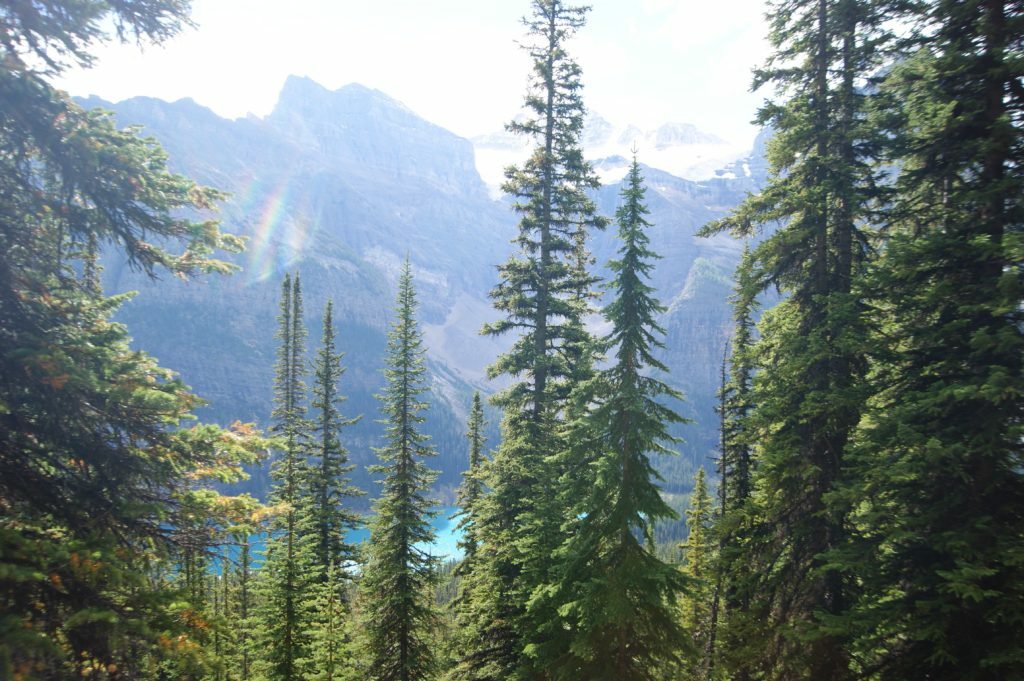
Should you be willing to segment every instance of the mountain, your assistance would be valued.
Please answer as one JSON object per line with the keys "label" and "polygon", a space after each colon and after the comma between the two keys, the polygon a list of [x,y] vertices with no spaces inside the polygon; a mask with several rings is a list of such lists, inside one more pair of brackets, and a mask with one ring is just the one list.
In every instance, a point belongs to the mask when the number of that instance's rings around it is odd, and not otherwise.
{"label": "mountain", "polygon": [[[643,129],[633,124],[615,125],[592,111],[586,118],[582,140],[586,156],[595,162],[595,167],[604,184],[615,184],[624,178],[634,149],[647,165],[663,170],[681,178],[699,182],[723,174],[727,166],[745,157],[750,149],[726,141],[686,123],[669,122],[652,129]],[[498,196],[504,167],[523,161],[530,152],[529,144],[522,138],[506,131],[475,136],[472,140],[476,153],[476,163],[478,171],[491,188],[492,195]]]}
{"label": "mountain", "polygon": [[[270,116],[226,120],[188,99],[170,103],[143,97],[112,104],[92,97],[81,101],[85,106],[112,109],[121,125],[140,125],[167,148],[173,169],[230,193],[219,214],[225,230],[249,237],[248,251],[237,259],[242,273],[187,283],[169,279],[155,284],[115,260],[105,259],[104,283],[108,291],[140,291],[121,313],[137,343],[174,369],[210,403],[201,416],[222,421],[240,419],[266,425],[270,411],[278,293],[284,271],[301,272],[311,349],[320,335],[320,313],[328,297],[333,299],[347,371],[342,380],[346,414],[365,415],[346,437],[360,486],[373,485],[363,465],[371,462],[381,429],[374,394],[382,386],[381,358],[399,264],[410,257],[418,291],[432,377],[433,406],[427,425],[440,454],[431,465],[440,470],[439,495],[448,501],[465,465],[464,417],[472,389],[495,390],[484,369],[511,340],[480,337],[481,324],[497,317],[486,296],[497,280],[496,266],[510,253],[516,218],[504,200],[497,200],[478,171],[480,146],[428,122],[382,92],[354,84],[331,92],[308,79],[291,77]],[[654,280],[669,310],[664,321],[669,334],[665,356],[672,370],[671,380],[689,395],[685,412],[697,422],[680,430],[687,441],[679,458],[665,467],[671,492],[688,490],[692,468],[712,454],[715,441],[713,399],[723,340],[728,330],[729,278],[741,247],[730,238],[698,239],[693,234],[707,221],[720,216],[760,184],[758,158],[736,159],[728,171],[697,181],[647,167],[653,246],[662,256]],[[665,145],[716,144],[684,125],[661,130]],[[596,236],[592,249],[599,264],[615,254],[614,229]],[[615,183],[604,186],[595,197],[603,214],[614,213],[620,188]],[[259,469],[247,488],[258,493],[266,488],[266,473]],[[612,139],[620,131],[591,127],[595,139]],[[491,444],[496,443],[498,414],[491,414]]]}

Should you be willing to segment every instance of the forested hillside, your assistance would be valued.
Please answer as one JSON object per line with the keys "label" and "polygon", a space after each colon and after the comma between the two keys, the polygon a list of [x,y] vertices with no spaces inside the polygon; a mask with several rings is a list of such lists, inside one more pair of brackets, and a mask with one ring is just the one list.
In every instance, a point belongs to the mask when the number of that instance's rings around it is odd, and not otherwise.
{"label": "forested hillside", "polygon": [[[332,92],[305,78],[290,78],[270,116],[225,120],[191,101],[73,99],[53,84],[68,69],[88,67],[104,40],[160,45],[191,29],[188,0],[0,1],[0,627],[0,679],[499,681],[1024,680],[1024,157],[1024,7],[1001,0],[772,0],[768,5],[770,57],[753,72],[765,94],[754,151],[697,180],[646,165],[641,145],[626,157],[594,158],[593,148],[610,148],[611,126],[587,111],[584,71],[574,56],[595,9],[553,0],[524,1],[525,96],[502,134],[477,139],[478,149],[515,153],[499,192],[481,178],[472,142],[427,122],[384,94],[355,84]],[[691,126],[664,125],[652,133],[624,132],[654,144],[650,157],[704,173],[678,145],[723,146]],[[440,504],[453,504],[459,551],[438,555]]]}
{"label": "forested hillside", "polygon": [[[285,271],[302,270],[311,326],[327,297],[334,296],[343,352],[347,352],[349,404],[354,413],[375,414],[373,395],[381,386],[382,349],[386,318],[379,300],[392,296],[400,262],[408,253],[424,294],[423,318],[433,372],[435,415],[427,429],[439,444],[439,492],[450,500],[466,463],[460,442],[467,401],[475,388],[491,394],[501,385],[486,379],[485,367],[505,346],[479,335],[480,326],[495,317],[485,294],[497,281],[497,266],[510,251],[515,218],[504,201],[491,199],[475,168],[471,143],[424,121],[385,94],[353,84],[332,93],[306,78],[288,79],[271,116],[227,121],[188,100],[172,103],[140,98],[112,104],[89,98],[82,106],[114,110],[119,123],[139,124],[169,151],[171,168],[230,193],[219,212],[224,230],[250,238],[246,253],[236,258],[241,274],[223,281],[150,283],[129,270],[115,251],[105,259],[104,283],[109,291],[142,290],[143,297],[120,312],[138,344],[178,370],[186,382],[211,401],[202,414],[264,422],[270,403],[272,334],[258,332],[273,325],[273,298]],[[661,297],[671,304],[664,320],[672,340],[665,351],[670,381],[690,397],[683,410],[695,423],[686,434],[679,459],[661,463],[672,492],[687,491],[697,467],[710,462],[718,435],[713,409],[718,363],[728,331],[730,280],[742,247],[732,237],[696,238],[701,225],[724,214],[764,180],[763,146],[755,147],[747,172],[695,181],[651,169],[652,242],[664,259],[651,274]],[[370,479],[363,467],[371,462],[379,431],[369,418],[350,432],[357,482],[368,490]],[[614,233],[596,235],[593,246],[597,275],[608,278],[605,264],[616,249]],[[593,190],[602,213],[610,216],[618,205],[619,182]],[[242,488],[262,496],[268,483],[258,469]]]}

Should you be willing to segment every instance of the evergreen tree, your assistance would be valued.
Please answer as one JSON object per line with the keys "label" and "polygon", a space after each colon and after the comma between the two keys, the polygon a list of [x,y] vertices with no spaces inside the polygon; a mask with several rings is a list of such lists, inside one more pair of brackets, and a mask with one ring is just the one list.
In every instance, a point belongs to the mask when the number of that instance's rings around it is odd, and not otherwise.
{"label": "evergreen tree", "polygon": [[714,597],[712,583],[715,559],[711,527],[712,517],[711,498],[708,492],[704,468],[700,467],[695,477],[693,490],[690,497],[690,506],[686,513],[688,533],[687,541],[683,545],[685,562],[683,571],[693,579],[693,587],[684,599],[683,618],[684,627],[691,633],[700,656],[699,661],[689,672],[688,677],[695,680],[709,679],[709,671],[713,666],[711,662],[712,646],[712,606]]}
{"label": "evergreen tree", "polygon": [[920,27],[916,54],[894,67],[882,90],[879,119],[891,142],[887,160],[899,170],[885,215],[886,240],[881,261],[872,271],[871,290],[879,320],[872,399],[855,465],[856,475],[845,491],[860,531],[836,559],[854,563],[866,589],[852,616],[835,624],[860,632],[859,651],[865,668],[881,679],[1020,679],[1024,665],[1024,474],[1021,464],[1024,416],[1023,228],[1024,220],[1024,149],[1021,122],[1024,111],[1021,55],[1024,13],[1015,2],[942,1],[921,5],[921,13],[905,18]]}
{"label": "evergreen tree", "polygon": [[395,317],[389,332],[385,373],[386,385],[380,399],[385,420],[385,445],[375,451],[382,462],[371,470],[383,474],[381,495],[375,504],[376,516],[372,523],[369,556],[361,585],[368,653],[371,657],[369,675],[375,681],[411,681],[432,678],[436,665],[430,637],[437,620],[431,588],[435,580],[436,559],[421,547],[433,541],[431,501],[425,496],[436,475],[421,460],[434,454],[419,426],[424,420],[422,413],[429,405],[420,397],[428,390],[422,336],[415,318],[417,304],[412,279],[410,263],[406,258],[399,281]]}
{"label": "evergreen tree", "polygon": [[451,672],[452,678],[459,678],[468,671],[464,652],[467,647],[472,645],[472,635],[478,625],[478,613],[472,598],[478,590],[478,582],[482,576],[478,563],[480,508],[485,493],[484,468],[486,461],[484,453],[485,439],[484,429],[485,423],[482,401],[479,392],[474,392],[468,419],[466,436],[469,444],[469,467],[463,474],[463,480],[458,491],[457,502],[459,510],[452,518],[459,518],[457,526],[462,535],[458,545],[463,550],[463,557],[454,570],[457,592],[452,602],[456,626],[452,654],[457,667]]}
{"label": "evergreen tree", "polygon": [[560,0],[533,0],[531,16],[525,19],[533,70],[525,105],[531,116],[507,125],[510,131],[527,136],[536,144],[532,155],[521,167],[508,169],[504,190],[514,198],[514,208],[520,215],[517,253],[499,268],[500,282],[491,295],[495,306],[507,317],[484,328],[486,334],[522,333],[511,349],[490,368],[491,376],[509,375],[519,380],[495,399],[505,411],[502,443],[488,467],[489,494],[480,511],[481,551],[477,627],[471,634],[465,662],[469,678],[509,678],[528,673],[533,663],[523,654],[532,639],[542,639],[559,626],[557,614],[540,601],[529,614],[526,610],[535,590],[550,580],[551,556],[559,541],[559,529],[565,512],[554,484],[561,476],[546,469],[546,458],[562,449],[558,421],[575,376],[588,365],[589,344],[581,320],[586,310],[590,277],[585,273],[587,231],[605,226],[585,191],[600,186],[595,174],[583,157],[580,142],[584,120],[579,67],[566,51],[565,44],[583,24],[586,8],[570,6]]}
{"label": "evergreen tree", "polygon": [[223,556],[218,561],[219,572],[209,572],[211,598],[213,605],[212,611],[214,628],[213,633],[212,652],[215,663],[212,676],[217,681],[222,681],[226,680],[225,658],[232,646],[234,630],[230,628],[229,623],[231,615],[229,597],[230,584],[232,575],[229,569],[229,560]]}
{"label": "evergreen tree", "polygon": [[686,586],[686,578],[673,566],[662,562],[653,551],[653,523],[677,516],[661,497],[657,482],[662,479],[652,464],[650,454],[669,454],[664,444],[675,440],[667,433],[667,424],[684,422],[682,418],[658,400],[682,395],[648,373],[667,369],[652,353],[661,343],[657,336],[664,333],[654,317],[664,311],[647,282],[655,255],[649,248],[644,191],[639,165],[634,159],[616,218],[619,225],[620,257],[608,263],[615,276],[609,287],[616,295],[604,312],[612,328],[606,344],[614,349],[615,364],[600,374],[590,410],[572,430],[573,447],[596,450],[589,457],[591,487],[571,508],[567,539],[559,553],[559,580],[549,589],[563,619],[564,646],[553,640],[538,651],[546,655],[541,660],[557,679],[660,679],[666,669],[678,666],[689,644],[680,626],[677,603]]}
{"label": "evergreen tree", "polygon": [[291,681],[301,678],[300,661],[307,656],[309,614],[308,609],[309,585],[314,578],[315,538],[302,483],[307,475],[306,455],[310,433],[305,408],[305,329],[303,319],[300,277],[286,275],[282,284],[278,334],[279,344],[274,391],[274,428],[281,443],[281,456],[274,464],[271,472],[274,482],[270,498],[279,511],[271,524],[271,532],[267,539],[265,559],[261,574],[260,632],[263,656],[259,666],[263,675],[269,679]]}
{"label": "evergreen tree", "polygon": [[149,275],[168,272],[185,277],[205,272],[230,272],[234,267],[210,257],[217,250],[239,251],[241,240],[221,233],[216,223],[182,217],[213,208],[220,194],[167,171],[166,153],[133,129],[119,130],[108,113],[84,111],[51,82],[73,65],[88,66],[91,49],[116,25],[118,39],[150,43],[170,38],[187,22],[187,4],[173,0],[106,2],[86,0],[73,3],[4,3],[0,63],[0,248],[0,634],[0,678],[130,677],[141,673],[159,636],[192,637],[186,619],[166,616],[174,592],[150,578],[168,568],[178,552],[174,528],[186,520],[178,515],[195,479],[224,474],[242,461],[256,462],[249,436],[206,426],[178,428],[202,402],[184,384],[146,354],[130,347],[127,329],[110,318],[129,296],[102,298],[88,253],[103,245]]}
{"label": "evergreen tree", "polygon": [[352,665],[353,644],[348,626],[349,614],[347,605],[346,586],[349,580],[336,563],[330,563],[324,580],[312,586],[311,617],[311,634],[310,657],[302,666],[307,670],[302,677],[308,681],[340,681],[351,678],[348,673]]}
{"label": "evergreen tree", "polygon": [[757,576],[749,569],[747,552],[751,523],[750,507],[753,473],[753,443],[750,438],[748,418],[752,408],[752,383],[755,364],[754,347],[754,319],[758,307],[757,298],[758,288],[754,280],[750,248],[746,245],[737,271],[735,290],[732,298],[734,329],[727,357],[728,371],[724,373],[719,406],[721,443],[719,496],[720,510],[713,527],[720,546],[715,565],[716,583],[715,605],[721,598],[721,608],[712,620],[716,626],[714,652],[706,658],[713,668],[721,662],[737,681],[749,681],[752,669],[748,630],[751,625],[748,615],[752,590],[756,588]]}
{"label": "evergreen tree", "polygon": [[[339,395],[338,383],[344,372],[341,362],[342,355],[337,352],[333,319],[333,304],[329,300],[324,310],[322,342],[315,361],[312,406],[317,412],[313,427],[313,450],[308,472],[308,501],[316,544],[315,551],[315,564],[321,581],[326,580],[329,567],[333,565],[343,568],[356,562],[356,548],[345,542],[345,534],[361,524],[358,515],[346,508],[345,503],[354,497],[362,495],[362,491],[352,485],[349,476],[355,466],[348,464],[348,454],[340,439],[339,432],[342,428],[355,424],[360,417],[344,418],[338,408],[345,398]],[[336,578],[342,579],[344,574],[340,569]]]}
{"label": "evergreen tree", "polygon": [[747,419],[753,406],[751,393],[755,364],[755,319],[759,307],[757,299],[759,291],[754,275],[750,245],[745,245],[739,266],[737,267],[735,288],[731,301],[733,309],[733,330],[728,356],[728,376],[723,388],[721,410],[722,479],[728,506],[724,511],[741,508],[749,499],[752,492],[752,443],[747,433],[748,424]]}
{"label": "evergreen tree", "polygon": [[253,583],[257,570],[254,564],[254,535],[259,535],[266,531],[266,519],[272,510],[246,495],[234,498],[229,510],[225,534],[228,541],[223,558],[221,574],[225,576],[224,613],[224,625],[226,641],[224,651],[220,656],[227,680],[249,681],[254,678],[253,663],[259,656],[256,648],[258,620],[255,616],[255,598]]}
{"label": "evergreen tree", "polygon": [[707,233],[727,229],[744,236],[760,225],[784,225],[753,249],[752,266],[759,287],[775,286],[788,296],[764,318],[759,354],[767,370],[757,384],[756,407],[747,420],[747,429],[756,429],[759,445],[758,478],[764,494],[756,500],[759,529],[743,559],[760,576],[755,590],[757,631],[751,631],[750,656],[768,678],[849,679],[851,632],[833,627],[831,622],[848,608],[854,596],[848,568],[829,559],[828,554],[846,542],[848,508],[834,496],[846,472],[845,457],[865,399],[864,373],[866,328],[858,287],[865,266],[869,204],[877,195],[875,173],[870,166],[879,138],[864,116],[866,92],[856,85],[876,72],[889,37],[884,28],[894,3],[860,0],[789,0],[772,4],[770,38],[775,51],[765,68],[756,73],[755,86],[774,82],[785,101],[765,105],[757,119],[775,130],[768,151],[773,173],[764,192],[747,200],[729,217],[706,228]]}
{"label": "evergreen tree", "polygon": [[229,663],[235,671],[233,677],[243,681],[248,681],[253,678],[253,663],[258,656],[254,648],[254,643],[258,638],[256,628],[258,621],[255,617],[253,590],[253,548],[250,534],[246,534],[240,542],[239,553],[236,569],[236,610],[233,622],[236,629],[236,644],[232,655],[229,655]]}
{"label": "evergreen tree", "polygon": [[480,503],[485,492],[484,481],[482,476],[485,459],[484,449],[485,443],[484,429],[486,425],[481,398],[478,390],[473,396],[468,419],[466,436],[469,443],[468,460],[468,468],[463,474],[463,480],[458,492],[457,499],[459,510],[455,517],[460,517],[457,527],[461,534],[459,545],[463,552],[463,558],[455,572],[456,576],[467,575],[473,573],[478,545],[477,530],[476,526]]}

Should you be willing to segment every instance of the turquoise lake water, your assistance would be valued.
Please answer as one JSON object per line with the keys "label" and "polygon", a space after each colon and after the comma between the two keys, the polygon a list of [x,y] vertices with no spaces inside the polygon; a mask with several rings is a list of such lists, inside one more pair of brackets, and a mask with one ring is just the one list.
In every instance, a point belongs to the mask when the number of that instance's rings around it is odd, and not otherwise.
{"label": "turquoise lake water", "polygon": [[[462,558],[462,553],[457,544],[463,534],[457,529],[457,522],[450,519],[453,513],[459,511],[458,507],[450,506],[436,507],[437,515],[430,521],[436,535],[435,541],[427,547],[431,554],[443,560]],[[258,535],[253,538],[252,551],[255,566],[262,563],[265,535]],[[352,544],[358,544],[369,540],[369,530],[364,527],[347,534],[346,541]],[[233,546],[227,553],[232,559],[237,558],[238,548]]]}
{"label": "turquoise lake water", "polygon": [[[436,536],[435,541],[430,545],[431,553],[436,556],[443,559],[453,559],[461,558],[462,554],[456,543],[461,539],[462,534],[456,527],[458,520],[450,520],[451,515],[458,511],[458,506],[437,507],[437,514],[431,523]],[[369,539],[369,530],[364,527],[354,532],[349,533],[348,538],[349,543],[359,543]]]}

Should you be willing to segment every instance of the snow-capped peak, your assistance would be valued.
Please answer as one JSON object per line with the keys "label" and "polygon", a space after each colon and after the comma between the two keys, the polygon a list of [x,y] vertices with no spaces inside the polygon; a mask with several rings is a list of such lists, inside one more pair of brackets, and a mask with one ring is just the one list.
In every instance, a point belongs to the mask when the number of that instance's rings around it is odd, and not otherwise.
{"label": "snow-capped peak", "polygon": [[[744,157],[750,149],[728,142],[686,123],[669,122],[652,129],[644,129],[635,125],[616,125],[596,114],[590,113],[587,119],[582,139],[586,156],[595,161],[595,169],[604,184],[619,182],[625,174],[634,150],[643,164],[689,180],[704,180],[720,174],[721,169]],[[529,140],[506,131],[473,137],[477,170],[496,195],[504,176],[504,168],[523,161],[529,154],[531,146]]]}

